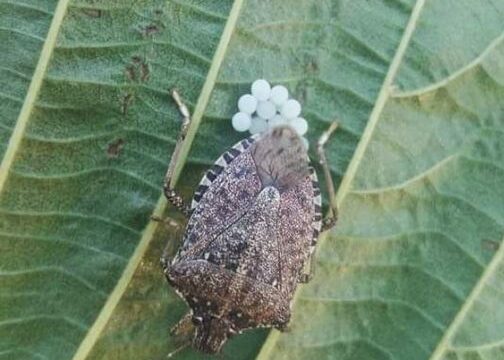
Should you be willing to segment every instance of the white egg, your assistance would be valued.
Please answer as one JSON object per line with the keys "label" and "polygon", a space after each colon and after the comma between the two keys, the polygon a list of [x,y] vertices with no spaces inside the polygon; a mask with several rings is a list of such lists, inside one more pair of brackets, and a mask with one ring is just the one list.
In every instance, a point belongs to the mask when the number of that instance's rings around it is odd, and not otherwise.
{"label": "white egg", "polygon": [[303,118],[302,117],[298,117],[289,121],[289,125],[291,125],[300,136],[305,135],[308,129],[308,125],[307,121]]}
{"label": "white egg", "polygon": [[270,101],[260,101],[257,106],[257,115],[265,119],[272,119],[276,114],[276,108],[274,104]]}
{"label": "white egg", "polygon": [[252,119],[251,124],[249,130],[251,134],[254,134],[259,133],[265,131],[268,127],[266,120],[260,117],[256,116],[255,115]]}
{"label": "white egg", "polygon": [[238,107],[240,111],[245,113],[250,114],[254,113],[256,111],[258,102],[256,98],[253,96],[249,94],[244,94],[246,95],[241,96],[238,102]]}
{"label": "white egg", "polygon": [[288,99],[288,92],[287,88],[281,85],[275,85],[271,90],[270,99],[276,106],[280,106],[284,104]]}
{"label": "white egg", "polygon": [[268,122],[269,127],[271,128],[287,124],[287,120],[283,117],[281,115],[277,114]]}
{"label": "white egg", "polygon": [[300,104],[297,100],[291,99],[285,102],[281,109],[281,115],[287,119],[291,119],[295,118],[299,116],[301,112],[301,106]]}
{"label": "white egg", "polygon": [[266,80],[262,79],[257,79],[259,80],[254,81],[251,87],[251,91],[253,96],[258,100],[261,101],[265,101],[269,98],[271,93],[271,89],[270,85]]}
{"label": "white egg", "polygon": [[236,131],[241,132],[248,130],[251,126],[251,119],[250,115],[244,112],[237,112],[232,118],[232,125],[233,127]]}

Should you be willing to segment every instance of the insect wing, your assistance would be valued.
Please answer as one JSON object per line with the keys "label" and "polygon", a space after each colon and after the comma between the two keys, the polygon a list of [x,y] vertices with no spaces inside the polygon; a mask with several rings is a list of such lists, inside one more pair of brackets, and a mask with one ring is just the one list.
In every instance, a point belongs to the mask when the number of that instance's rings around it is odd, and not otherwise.
{"label": "insect wing", "polygon": [[228,152],[219,158],[214,166],[203,179],[193,201],[194,209],[187,226],[182,249],[177,257],[193,256],[189,254],[198,253],[226,229],[231,226],[248,211],[254,202],[262,187],[260,179],[257,173],[255,164],[250,151],[250,142],[247,149],[242,147],[239,152],[233,152],[234,158]]}
{"label": "insect wing", "polygon": [[203,258],[208,261],[256,280],[270,285],[278,282],[279,267],[278,258],[278,242],[276,230],[278,221],[278,211],[280,203],[280,195],[277,189],[273,187],[267,187],[258,195],[248,212],[211,243],[204,249]]}

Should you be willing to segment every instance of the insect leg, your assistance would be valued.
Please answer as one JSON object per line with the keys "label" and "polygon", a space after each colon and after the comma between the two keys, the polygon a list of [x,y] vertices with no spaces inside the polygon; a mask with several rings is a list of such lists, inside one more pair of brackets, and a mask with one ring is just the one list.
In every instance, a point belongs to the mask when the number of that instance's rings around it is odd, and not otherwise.
{"label": "insect leg", "polygon": [[[322,165],[328,193],[330,205],[327,217],[323,219],[321,231],[326,231],[332,228],[336,224],[338,213],[337,205],[335,203],[334,184],[330,172],[324,148],[325,143],[327,142],[331,134],[336,130],[339,123],[333,122],[328,129],[321,136],[318,141],[317,150],[321,165]],[[315,252],[314,252],[308,260],[309,261],[307,274],[304,272],[300,274],[298,282],[302,283],[307,283],[312,279],[315,268]]]}
{"label": "insect leg", "polygon": [[[174,248],[177,244],[170,240],[166,244],[160,259],[160,263],[162,267],[164,273],[167,274],[175,252]],[[166,226],[173,235],[173,239],[177,239],[180,238],[180,233],[182,229],[181,225],[173,219],[169,217],[163,218],[155,216],[151,216],[151,220],[158,222]]]}
{"label": "insect leg", "polygon": [[173,326],[170,330],[170,334],[173,336],[183,336],[190,335],[194,330],[194,326],[192,322],[192,312],[188,312],[180,319],[178,323]]}
{"label": "insect leg", "polygon": [[182,350],[190,346],[195,329],[195,328],[192,322],[192,312],[187,312],[179,321],[179,322],[170,329],[170,335],[175,337],[175,345],[179,344],[179,346],[177,347],[166,356],[166,358],[171,358]]}
{"label": "insect leg", "polygon": [[166,197],[168,201],[185,215],[190,216],[190,207],[184,203],[183,198],[176,192],[172,183],[173,174],[177,165],[180,160],[180,153],[183,142],[187,133],[191,118],[190,113],[186,105],[182,101],[179,94],[176,90],[172,90],[171,94],[179,110],[183,117],[181,129],[179,133],[176,145],[173,153],[165,176],[163,188]]}
{"label": "insect leg", "polygon": [[333,122],[330,126],[320,137],[318,141],[317,148],[319,159],[323,169],[325,180],[327,185],[327,189],[329,197],[329,202],[330,204],[328,214],[324,220],[323,219],[322,230],[320,231],[326,231],[332,228],[336,223],[338,215],[338,211],[337,206],[335,202],[335,198],[334,185],[328,164],[327,165],[327,160],[324,147],[330,136],[335,131],[338,126],[338,122]]}

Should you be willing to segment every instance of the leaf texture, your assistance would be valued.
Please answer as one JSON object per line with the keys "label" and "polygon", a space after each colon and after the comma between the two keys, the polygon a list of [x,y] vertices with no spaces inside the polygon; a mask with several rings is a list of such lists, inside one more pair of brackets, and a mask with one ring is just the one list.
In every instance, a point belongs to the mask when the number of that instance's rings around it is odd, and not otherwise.
{"label": "leaf texture", "polygon": [[[180,125],[180,117],[167,92],[176,86],[193,112],[193,121],[184,147],[185,167],[177,169],[178,185],[188,198],[206,167],[240,137],[229,125],[237,100],[257,77],[283,84],[303,103],[303,113],[310,123],[309,138],[312,142],[336,118],[341,127],[327,146],[331,169],[340,184],[337,197],[340,208],[339,227],[320,242],[314,281],[299,288],[293,308],[293,319],[289,333],[271,332],[263,346],[266,331],[251,331],[229,342],[223,357],[237,359],[306,359],[504,359],[504,297],[503,293],[504,181],[504,9],[502,1],[344,1],[290,1],[113,0],[27,1],[0,1],[1,76],[0,143],[0,359],[161,359],[182,345],[167,334],[187,308],[166,284],[157,263],[166,242],[174,249],[183,232],[183,219],[166,206],[160,186]],[[166,226],[148,220],[151,214],[168,216],[173,220]],[[186,347],[174,357],[192,359],[203,357]]]}
{"label": "leaf texture", "polygon": [[[504,233],[503,181],[504,129],[503,85],[504,9],[501,2],[480,2],[477,7],[465,2],[417,2],[413,4],[407,27],[388,72],[389,84],[385,83],[338,193],[341,217],[339,228],[324,241],[318,252],[318,271],[313,282],[299,291],[291,333],[283,335],[272,333],[258,358],[299,359],[323,357],[341,359],[504,359],[503,341],[504,333],[502,270],[504,263],[504,250],[500,246]],[[474,23],[485,18],[485,26],[474,32]]]}

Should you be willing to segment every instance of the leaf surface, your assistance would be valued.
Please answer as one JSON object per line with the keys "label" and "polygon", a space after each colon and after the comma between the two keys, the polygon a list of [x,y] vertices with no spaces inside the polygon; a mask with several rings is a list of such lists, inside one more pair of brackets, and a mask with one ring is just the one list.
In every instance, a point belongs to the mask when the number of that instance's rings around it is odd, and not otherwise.
{"label": "leaf surface", "polygon": [[[319,248],[317,272],[313,282],[298,291],[291,331],[285,334],[271,333],[258,359],[295,359],[318,358],[351,359],[502,359],[504,352],[504,297],[503,288],[504,250],[501,245],[504,232],[504,105],[504,8],[502,2],[480,1],[477,6],[464,2],[417,2],[413,4],[409,20],[362,137],[337,194],[341,217],[337,230],[328,236]],[[479,19],[484,19],[485,26],[477,26]]]}
{"label": "leaf surface", "polygon": [[[173,249],[182,235],[183,220],[166,206],[160,187],[181,119],[167,92],[177,86],[193,113],[193,122],[184,146],[185,168],[177,168],[178,184],[188,199],[206,167],[240,137],[229,125],[238,97],[249,90],[250,82],[260,77],[285,85],[303,104],[303,113],[310,123],[309,139],[313,142],[334,118],[342,125],[327,147],[332,172],[341,182],[337,197],[341,214],[338,228],[320,243],[314,280],[298,290],[290,333],[271,332],[258,358],[431,359],[501,358],[504,333],[503,262],[504,191],[504,109],[501,100],[504,94],[504,9],[501,1],[464,2],[384,1],[170,1],[53,1],[49,2],[1,2],[0,33],[3,39],[1,130],[0,219],[0,358],[33,359],[161,359],[180,346],[167,332],[188,309],[164,281],[157,262],[167,240]],[[226,345],[224,358],[255,359],[267,333],[260,330],[241,335]],[[164,226],[148,220],[151,213],[172,217],[172,225]],[[184,348],[175,357],[191,359],[202,356]]]}

